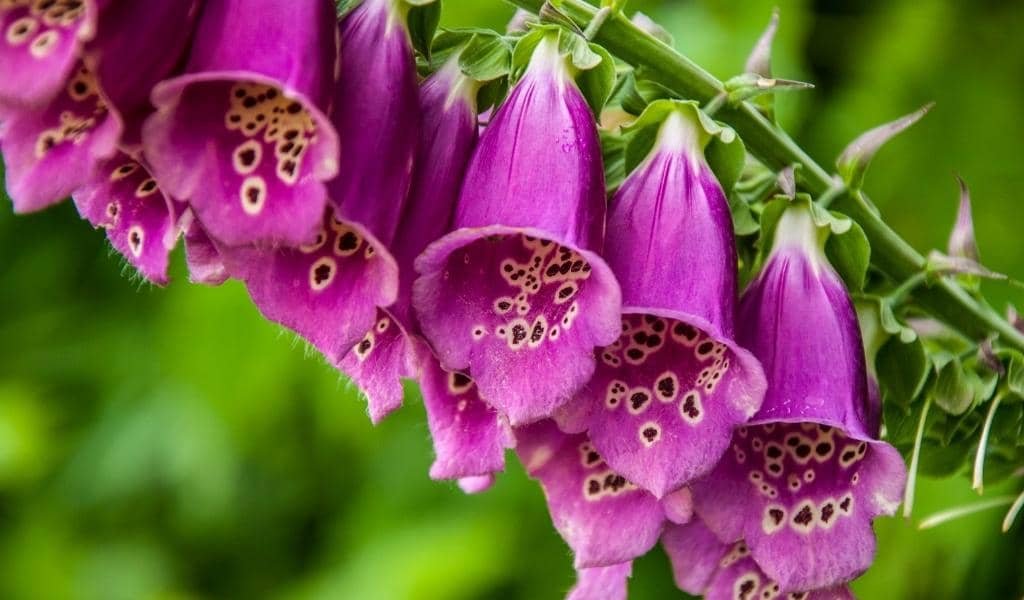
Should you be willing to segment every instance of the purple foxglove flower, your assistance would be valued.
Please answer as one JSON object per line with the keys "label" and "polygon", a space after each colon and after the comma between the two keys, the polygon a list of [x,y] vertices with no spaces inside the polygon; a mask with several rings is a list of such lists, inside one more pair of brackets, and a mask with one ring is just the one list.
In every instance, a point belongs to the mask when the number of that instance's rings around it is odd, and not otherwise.
{"label": "purple foxglove flower", "polygon": [[4,22],[5,42],[0,42],[0,70],[6,73],[0,86],[0,145],[6,158],[8,191],[18,212],[38,210],[64,199],[78,187],[103,177],[101,164],[113,158],[127,128],[133,140],[140,116],[147,109],[149,89],[172,69],[188,39],[196,11],[197,2],[177,0],[116,3],[60,0],[20,2],[16,6],[0,8],[0,21]]}
{"label": "purple foxglove flower", "polygon": [[628,579],[632,573],[632,560],[623,563],[602,567],[583,568],[577,570],[577,582],[567,595],[567,600],[626,600],[628,589]]}
{"label": "purple foxglove flower", "polygon": [[648,492],[631,483],[608,467],[585,434],[564,434],[553,421],[545,420],[515,429],[516,451],[530,476],[539,480],[543,488],[554,525],[575,553],[575,567],[582,568],[609,566],[628,561],[644,554],[656,543],[665,522],[665,515],[659,502]]}
{"label": "purple foxglove flower", "polygon": [[341,47],[340,70],[331,117],[345,150],[337,175],[329,184],[330,197],[344,219],[360,223],[371,231],[384,243],[390,245],[399,222],[411,179],[420,126],[415,64],[409,36],[396,0],[364,0],[340,22]]}
{"label": "purple foxglove flower", "polygon": [[516,425],[548,416],[592,376],[594,366],[593,347],[613,343],[619,332],[620,291],[610,270],[598,254],[603,240],[605,200],[600,148],[592,114],[572,79],[554,38],[546,37],[538,44],[526,72],[487,127],[470,163],[453,223],[456,230],[429,247],[415,263],[421,277],[414,283],[414,304],[422,328],[446,369],[467,372],[476,382],[482,396]]}
{"label": "purple foxglove flower", "polygon": [[326,200],[325,182],[338,171],[338,140],[325,112],[331,101],[338,53],[334,3],[329,0],[298,0],[290,3],[273,0],[208,0],[201,16],[184,74],[156,85],[151,97],[158,111],[147,120],[142,131],[145,153],[164,189],[172,196],[188,201],[208,234],[226,246],[256,243],[298,245],[313,243],[322,222]]}
{"label": "purple foxglove flower", "polygon": [[829,587],[854,579],[872,563],[875,544],[871,523],[875,516],[893,514],[901,499],[907,471],[896,449],[871,437],[876,425],[868,422],[869,401],[864,352],[853,306],[841,281],[824,256],[824,242],[806,204],[789,207],[779,220],[772,249],[762,272],[745,293],[740,306],[740,343],[752,350],[764,367],[769,384],[763,405],[748,426],[737,428],[730,449],[710,475],[692,485],[696,512],[723,541],[745,540],[761,569],[786,592]]}
{"label": "purple foxglove flower", "polygon": [[749,549],[742,540],[733,544],[722,543],[699,519],[686,524],[669,526],[662,537],[662,544],[671,561],[675,580],[678,587],[690,594],[701,595],[707,600],[851,600],[855,597],[845,585],[807,592],[792,592],[784,593],[780,585],[764,574],[751,556]]}
{"label": "purple foxglove flower", "polygon": [[80,214],[95,227],[106,229],[108,238],[113,247],[148,280],[159,285],[166,285],[169,254],[176,244],[179,231],[177,225],[177,208],[171,200],[165,196],[156,181],[142,164],[120,153],[101,166],[97,178],[77,190],[73,197]]}
{"label": "purple foxglove flower", "polygon": [[711,138],[699,120],[696,106],[675,102],[661,126],[656,143],[645,161],[627,178],[613,200],[604,255],[620,283],[623,296],[622,332],[617,341],[601,349],[594,377],[556,418],[566,431],[586,431],[610,467],[660,498],[711,469],[728,447],[733,428],[749,419],[760,406],[766,384],[758,361],[733,341],[736,288],[736,261],[730,213],[724,193],[704,157],[703,150]]}

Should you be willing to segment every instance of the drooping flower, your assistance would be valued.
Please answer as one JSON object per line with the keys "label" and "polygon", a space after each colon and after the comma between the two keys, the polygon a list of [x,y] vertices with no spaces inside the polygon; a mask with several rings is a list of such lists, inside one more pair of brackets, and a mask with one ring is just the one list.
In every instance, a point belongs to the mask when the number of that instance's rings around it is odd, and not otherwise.
{"label": "drooping flower", "polygon": [[273,0],[208,0],[194,38],[184,74],[158,84],[151,95],[158,111],[148,119],[143,128],[144,151],[164,189],[175,198],[187,200],[210,237],[228,246],[254,243],[300,245],[313,243],[323,222],[326,197],[324,182],[338,173],[338,138],[326,115],[334,89],[337,54],[335,4],[329,0],[301,0],[283,3]]}
{"label": "drooping flower", "polygon": [[603,241],[605,202],[600,150],[592,113],[572,79],[555,37],[547,33],[536,46],[526,72],[487,126],[471,161],[454,218],[454,231],[429,247],[415,263],[421,276],[414,284],[414,304],[422,328],[446,369],[467,372],[475,381],[483,398],[518,425],[548,416],[592,376],[594,366],[593,347],[613,342],[619,331],[620,291],[609,268],[598,255]]}
{"label": "drooping flower", "polygon": [[[408,335],[419,333],[412,315],[411,296],[414,259],[427,245],[447,232],[463,174],[476,139],[475,87],[460,73],[456,57],[447,63],[420,86],[417,109],[402,108],[404,112],[420,114],[422,122],[415,150],[413,179],[397,233],[390,247],[399,267],[399,290],[397,300],[387,310],[379,309],[378,320],[388,319],[396,324],[390,332],[370,330],[349,354],[339,363],[339,367],[358,384],[367,396],[371,420],[376,423],[401,406],[404,397],[400,378],[413,376],[421,369],[435,369],[436,365],[419,365],[421,361],[436,361],[428,348],[414,349]],[[406,176],[406,160],[386,161],[394,174],[386,178],[386,171],[378,168],[376,175],[387,181],[379,198],[405,192],[393,187]],[[398,138],[377,144],[404,147],[408,131],[390,132]],[[356,195],[349,197],[349,202],[363,202],[368,205],[359,210],[364,214],[374,203]],[[437,386],[424,386],[424,393],[444,393],[444,383]],[[442,401],[435,398],[433,402],[425,398],[428,411]],[[376,113],[382,109],[366,105],[362,110]],[[396,76],[413,77],[398,69],[391,72]],[[388,96],[387,89],[395,87],[381,85],[380,95]],[[359,135],[381,135],[380,131],[367,130]],[[402,202],[392,201],[388,210],[397,209]],[[385,219],[389,224],[395,214],[389,212]],[[406,46],[404,38],[395,40]],[[484,474],[475,472],[455,476]],[[367,93],[353,90],[356,95]]]}
{"label": "drooping flower", "polygon": [[567,600],[626,600],[628,589],[628,580],[632,573],[632,560],[623,563],[602,567],[583,568],[577,570],[577,582],[567,595]]}
{"label": "drooping flower", "polygon": [[871,436],[877,424],[868,422],[869,400],[862,344],[854,310],[846,290],[824,255],[824,241],[807,204],[794,204],[780,216],[767,264],[741,299],[739,340],[761,361],[769,383],[764,403],[749,425],[736,429],[730,449],[710,475],[692,485],[696,512],[719,538],[729,541],[744,540],[763,571],[786,592],[830,587],[846,582],[863,572],[873,560],[875,541],[870,522],[878,515],[891,515],[900,503],[907,472],[898,451]]}
{"label": "drooping flower", "polygon": [[567,434],[562,432],[553,421],[545,420],[515,429],[516,451],[530,476],[539,480],[544,491],[554,526],[574,551],[576,568],[604,567],[626,562],[644,554],[657,543],[666,519],[662,506],[653,495],[631,483],[608,466],[585,434]]}
{"label": "drooping flower", "polygon": [[177,0],[114,3],[70,0],[36,0],[0,5],[0,21],[5,37],[0,43],[0,124],[0,144],[6,163],[7,189],[17,212],[36,211],[62,200],[78,187],[103,177],[103,163],[114,158],[120,143],[135,140],[139,116],[148,109],[148,91],[174,67],[186,43],[197,12],[197,2]]}
{"label": "drooping flower", "polygon": [[729,545],[720,541],[700,520],[696,519],[686,524],[669,526],[662,537],[662,544],[672,564],[674,578],[677,586],[688,593],[702,596],[707,600],[854,600],[848,586],[843,585],[806,592],[784,592],[779,584],[766,576],[750,555],[750,550],[742,540]]}
{"label": "drooping flower", "polygon": [[397,299],[399,268],[388,248],[404,204],[419,128],[415,73],[407,34],[395,4],[389,0],[366,0],[348,13],[339,26],[341,45],[339,79],[333,90],[332,120],[336,125],[347,156],[336,176],[328,185],[330,200],[324,224],[311,243],[298,248],[227,248],[222,250],[230,274],[245,281],[253,300],[264,315],[297,331],[338,367],[351,375],[369,393],[371,419],[378,421],[401,403],[400,376],[412,376],[408,361],[405,326],[384,309]]}
{"label": "drooping flower", "polygon": [[400,221],[413,170],[413,161],[419,136],[420,118],[414,57],[403,15],[396,0],[364,0],[345,16],[340,24],[341,46],[341,65],[331,118],[346,150],[337,175],[329,184],[330,197],[345,219],[360,223],[371,230],[384,243],[390,245]]}
{"label": "drooping flower", "polygon": [[736,294],[736,261],[730,213],[724,193],[703,155],[714,134],[726,135],[689,103],[662,102],[654,104],[647,114],[664,116],[656,142],[644,162],[626,179],[612,202],[605,256],[620,283],[623,295],[622,332],[616,342],[598,350],[599,359],[594,377],[556,418],[567,431],[589,431],[590,439],[612,469],[660,497],[712,469],[729,444],[733,428],[749,419],[760,406],[766,384],[757,360],[733,341]]}
{"label": "drooping flower", "polygon": [[120,153],[101,166],[97,178],[75,191],[73,198],[80,214],[95,227],[105,229],[113,247],[148,280],[161,285],[166,284],[169,254],[176,244],[179,233],[177,222],[179,211],[174,202],[165,195],[144,165],[124,154]]}

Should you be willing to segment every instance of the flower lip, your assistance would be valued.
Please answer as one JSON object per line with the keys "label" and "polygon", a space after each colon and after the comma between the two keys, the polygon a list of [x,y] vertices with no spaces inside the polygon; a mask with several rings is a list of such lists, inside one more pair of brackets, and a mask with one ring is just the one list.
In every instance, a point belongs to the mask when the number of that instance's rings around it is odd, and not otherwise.
{"label": "flower lip", "polygon": [[[549,232],[538,228],[492,225],[487,227],[458,229],[430,245],[415,261],[415,268],[420,276],[413,285],[413,300],[422,329],[433,345],[442,365],[449,370],[468,371],[477,383],[482,397],[505,414],[513,425],[528,423],[550,416],[556,407],[568,401],[571,394],[591,377],[594,369],[593,347],[610,344],[619,336],[621,293],[610,268],[596,253],[567,244]],[[575,252],[590,266],[590,296],[592,313],[581,309],[579,318],[586,324],[578,329],[583,339],[577,345],[587,345],[586,351],[575,357],[575,346],[561,352],[563,359],[573,364],[561,366],[571,369],[556,381],[546,383],[535,381],[544,391],[540,400],[524,390],[509,389],[509,381],[473,370],[478,367],[497,366],[492,356],[474,359],[473,341],[468,330],[459,334],[460,340],[451,335],[449,322],[451,307],[445,308],[438,298],[446,293],[444,275],[452,255],[477,241],[510,236],[533,238],[547,241]],[[479,309],[491,313],[490,299],[486,306]]]}

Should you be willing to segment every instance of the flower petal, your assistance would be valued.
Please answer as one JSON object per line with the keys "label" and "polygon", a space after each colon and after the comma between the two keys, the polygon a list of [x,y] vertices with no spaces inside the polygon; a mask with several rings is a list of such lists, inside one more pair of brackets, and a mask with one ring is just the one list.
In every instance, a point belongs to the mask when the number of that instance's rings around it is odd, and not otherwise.
{"label": "flower petal", "polygon": [[618,334],[618,287],[612,274],[596,254],[564,245],[542,236],[545,232],[494,226],[488,228],[459,230],[429,247],[417,261],[417,269],[424,275],[414,284],[414,301],[424,334],[432,341],[443,366],[448,370],[467,371],[477,384],[483,398],[508,417],[513,425],[534,421],[549,415],[592,376],[594,367],[593,347],[612,341]]}
{"label": "flower petal", "polygon": [[214,286],[219,285],[228,279],[227,270],[219,251],[214,243],[202,227],[190,213],[188,226],[184,228],[185,234],[186,261],[188,268],[190,282],[200,284]]}
{"label": "flower petal", "polygon": [[504,471],[505,462],[504,455],[505,449],[514,445],[511,430],[492,408],[480,399],[473,381],[462,373],[444,370],[425,343],[419,341],[420,385],[436,457],[430,469],[432,479],[461,479]]}
{"label": "flower petal", "polygon": [[723,543],[697,518],[682,525],[669,525],[662,536],[661,543],[671,562],[674,580],[678,588],[692,595],[703,595],[709,584],[719,567],[720,562],[730,549],[729,544]]}
{"label": "flower petal", "polygon": [[325,355],[332,364],[338,363],[374,325],[378,308],[392,303],[397,293],[397,265],[374,237],[360,227],[336,219],[329,208],[323,215],[320,227],[312,244],[295,248],[264,249],[253,247],[234,247],[220,246],[219,250],[230,275],[244,281],[254,302],[265,317],[293,329]]}
{"label": "flower petal", "polygon": [[878,515],[892,515],[899,503],[907,472],[896,450],[884,442],[863,441],[829,425],[807,422],[766,424],[737,428],[731,449],[711,474],[692,485],[696,512],[723,541],[745,539],[758,565],[786,591],[824,588],[851,580],[871,565],[875,544],[870,522]]}
{"label": "flower petal", "polygon": [[607,566],[624,562],[645,554],[657,541],[665,521],[662,507],[652,495],[632,484],[607,467],[585,435],[569,435],[562,433],[552,421],[543,421],[516,429],[517,453],[529,474],[540,481],[545,493],[554,526],[575,552],[576,568]]}
{"label": "flower petal", "polygon": [[6,164],[7,190],[17,212],[29,212],[42,209],[62,200],[78,187],[99,176],[100,164],[114,155],[123,126],[119,116],[109,110],[95,77],[84,65],[78,63],[71,78],[50,102],[33,108],[17,109],[0,105],[0,145]]}
{"label": "flower petal", "polygon": [[115,249],[148,280],[159,285],[166,285],[169,254],[176,244],[178,234],[174,207],[144,166],[120,152],[115,158],[101,165],[96,179],[75,191],[73,198],[80,214],[95,227],[106,229],[108,238]]}
{"label": "flower petal", "polygon": [[85,0],[67,6],[63,3],[35,0],[27,2],[5,3],[0,9],[0,70],[4,75],[0,80],[0,103],[23,107],[46,105],[61,92],[79,60],[82,45],[95,35],[99,9],[95,0]]}
{"label": "flower petal", "polygon": [[413,377],[415,373],[412,363],[411,350],[408,335],[398,320],[388,310],[377,308],[376,322],[338,363],[337,367],[357,384],[367,398],[369,415],[372,423],[377,424],[393,411],[401,407],[404,394],[401,379]]}
{"label": "flower petal", "polygon": [[632,560],[621,563],[603,567],[582,568],[577,570],[577,582],[567,595],[567,600],[626,600],[628,593],[628,580],[632,573]]}
{"label": "flower petal", "polygon": [[679,488],[691,480],[711,470],[728,446],[733,428],[749,419],[758,408],[765,384],[759,365],[753,357],[730,341],[711,336],[685,321],[648,314],[625,314],[622,319],[622,333],[615,344],[600,349],[597,370],[591,380],[556,418],[567,430],[578,431],[586,427],[595,446],[612,468],[659,497]]}

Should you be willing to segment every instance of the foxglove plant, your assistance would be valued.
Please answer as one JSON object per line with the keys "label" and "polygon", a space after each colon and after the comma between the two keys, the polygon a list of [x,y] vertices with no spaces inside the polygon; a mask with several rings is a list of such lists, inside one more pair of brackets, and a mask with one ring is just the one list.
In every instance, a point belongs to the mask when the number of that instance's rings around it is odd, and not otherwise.
{"label": "foxglove plant", "polygon": [[751,350],[764,366],[768,385],[763,405],[748,425],[737,428],[732,444],[715,470],[692,486],[696,512],[719,538],[728,542],[744,540],[759,567],[786,592],[818,589],[842,584],[861,574],[873,561],[875,542],[870,522],[878,515],[892,515],[901,501],[907,471],[897,450],[871,435],[877,425],[868,422],[869,398],[862,343],[853,307],[841,280],[824,255],[824,236],[807,205],[798,202],[781,213],[764,269],[743,295],[739,315],[741,344]]}
{"label": "foxglove plant", "polygon": [[620,337],[613,343],[598,350],[598,366],[593,378],[557,417],[566,431],[586,431],[610,467],[660,498],[711,469],[728,446],[733,428],[751,418],[760,405],[766,383],[757,360],[733,341],[736,293],[736,258],[730,212],[722,189],[703,155],[708,142],[733,143],[734,135],[705,118],[693,104],[665,101],[652,104],[635,126],[657,128],[657,138],[646,158],[621,186],[612,203],[605,256],[621,285],[624,303]]}
{"label": "foxglove plant", "polygon": [[469,371],[483,398],[517,425],[549,416],[590,378],[594,369],[593,347],[612,343],[619,333],[620,292],[611,271],[598,255],[603,242],[605,206],[600,149],[592,113],[572,78],[566,56],[560,50],[558,33],[542,29],[525,73],[487,126],[468,168],[453,223],[455,231],[428,247],[415,264],[420,277],[414,284],[414,304],[422,328],[446,370]]}
{"label": "foxglove plant", "polygon": [[110,174],[105,165],[124,146],[137,158],[138,123],[149,108],[148,95],[152,86],[171,72],[185,46],[198,10],[198,0],[162,0],[144,3],[55,0],[34,0],[0,4],[0,26],[5,35],[0,47],[0,145],[6,164],[7,189],[17,213],[39,210],[60,201],[82,185],[99,186]]}
{"label": "foxglove plant", "polygon": [[174,198],[187,201],[210,236],[222,244],[313,245],[325,223],[326,190],[323,183],[337,174],[339,162],[338,137],[326,114],[332,101],[338,57],[334,4],[329,0],[301,0],[285,3],[268,0],[207,0],[182,74],[154,87],[151,98],[157,109],[142,128],[144,150],[163,189]]}

